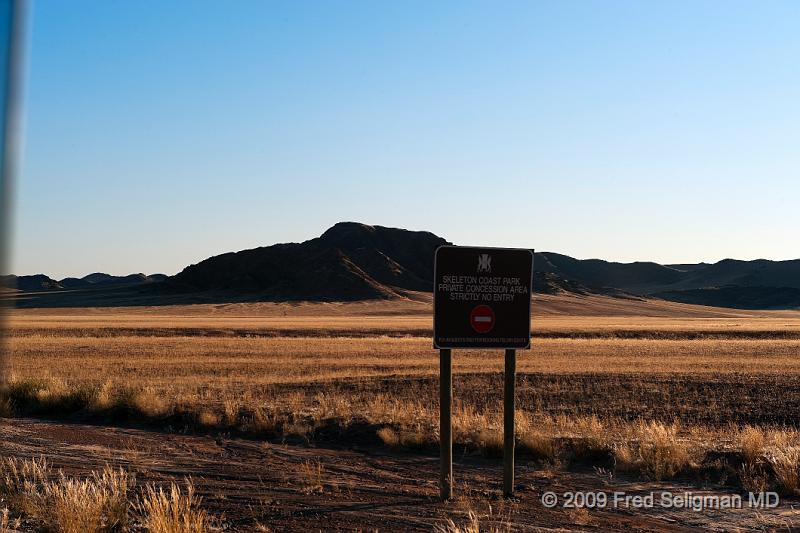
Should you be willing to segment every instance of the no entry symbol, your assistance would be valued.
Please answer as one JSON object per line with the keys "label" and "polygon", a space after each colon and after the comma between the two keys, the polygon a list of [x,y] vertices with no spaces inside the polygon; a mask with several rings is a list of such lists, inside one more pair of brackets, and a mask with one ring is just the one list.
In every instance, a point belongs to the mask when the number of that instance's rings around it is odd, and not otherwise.
{"label": "no entry symbol", "polygon": [[470,324],[475,331],[479,333],[488,333],[493,328],[495,321],[495,315],[493,309],[486,305],[478,305],[470,312]]}

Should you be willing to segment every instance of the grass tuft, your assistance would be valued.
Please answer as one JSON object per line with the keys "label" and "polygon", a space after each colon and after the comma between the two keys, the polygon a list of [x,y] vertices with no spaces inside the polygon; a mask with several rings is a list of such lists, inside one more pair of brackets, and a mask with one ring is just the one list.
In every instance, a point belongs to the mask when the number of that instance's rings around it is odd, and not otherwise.
{"label": "grass tuft", "polygon": [[767,457],[767,461],[771,466],[781,492],[785,495],[790,495],[797,494],[800,487],[800,448],[794,447],[788,448],[777,448],[771,451]]}
{"label": "grass tuft", "polygon": [[434,531],[438,533],[481,533],[480,523],[477,516],[471,509],[468,514],[468,517],[466,522],[462,524],[457,524],[453,519],[449,518],[446,520],[444,524],[435,525]]}
{"label": "grass tuft", "polygon": [[298,476],[302,491],[307,494],[320,493],[324,492],[324,468],[318,459],[314,461],[306,461],[300,465]]}
{"label": "grass tuft", "polygon": [[535,460],[548,461],[555,459],[557,454],[555,444],[553,438],[538,432],[529,431],[520,436],[519,443],[520,448],[533,456]]}
{"label": "grass tuft", "polygon": [[638,427],[639,439],[639,460],[642,473],[647,477],[657,481],[672,478],[690,464],[690,454],[687,445],[678,438],[678,424],[667,425],[662,422],[652,422],[642,423]]}
{"label": "grass tuft", "polygon": [[49,465],[45,458],[35,458],[31,460],[21,460],[11,457],[0,458],[0,496],[9,507],[11,511],[17,514],[37,515],[41,507],[41,495],[49,482],[49,478],[51,474]]}
{"label": "grass tuft", "polygon": [[739,475],[741,486],[747,491],[753,493],[761,493],[768,490],[769,482],[769,477],[763,465],[754,463],[744,463],[739,470]]}
{"label": "grass tuft", "polygon": [[385,427],[380,429],[376,432],[378,437],[382,440],[384,444],[392,448],[397,448],[400,444],[400,438],[397,432],[393,429],[389,427]]}
{"label": "grass tuft", "polygon": [[38,516],[47,529],[64,533],[99,533],[124,530],[128,527],[129,504],[128,493],[133,484],[133,480],[125,471],[106,468],[101,474],[95,473],[92,477],[82,480],[66,477],[62,474],[59,480],[46,484],[41,495],[42,504]]}
{"label": "grass tuft", "polygon": [[0,533],[11,533],[15,530],[19,528],[19,523],[15,524],[12,526],[10,518],[10,512],[8,508],[3,508],[0,512]]}
{"label": "grass tuft", "polygon": [[31,517],[39,521],[44,529],[62,533],[94,533],[123,530],[129,525],[129,493],[135,483],[134,478],[124,471],[107,467],[100,473],[94,473],[86,479],[69,478],[61,474],[55,480],[49,480],[54,475],[45,459],[20,460],[15,458],[3,458],[0,462],[0,494],[15,513]]}
{"label": "grass tuft", "polygon": [[502,519],[493,515],[491,507],[490,506],[488,514],[483,517],[487,519],[483,524],[476,511],[469,509],[467,513],[467,518],[464,522],[458,523],[451,518],[446,519],[443,524],[438,524],[434,526],[435,533],[507,533],[512,531],[511,525],[508,519]]}
{"label": "grass tuft", "polygon": [[502,457],[504,449],[504,436],[502,430],[497,428],[486,428],[478,432],[478,443],[481,453],[486,457]]}
{"label": "grass tuft", "polygon": [[194,485],[188,481],[184,492],[176,483],[171,483],[167,492],[161,487],[157,488],[152,485],[147,486],[144,493],[136,507],[142,516],[143,526],[151,533],[201,533],[207,531],[210,526],[210,519],[207,513],[200,508],[201,500],[195,493]]}
{"label": "grass tuft", "polygon": [[737,443],[742,455],[743,460],[749,465],[754,465],[762,458],[766,443],[766,437],[763,430],[747,425],[737,434]]}

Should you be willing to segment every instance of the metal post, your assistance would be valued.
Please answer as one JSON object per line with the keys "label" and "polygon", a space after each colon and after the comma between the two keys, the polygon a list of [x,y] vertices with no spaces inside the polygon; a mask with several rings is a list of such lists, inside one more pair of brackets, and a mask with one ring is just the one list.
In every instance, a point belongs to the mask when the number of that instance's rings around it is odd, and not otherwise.
{"label": "metal post", "polygon": [[440,494],[443,501],[450,500],[453,496],[452,438],[452,358],[450,349],[440,349],[440,456],[441,460],[440,477]]}
{"label": "metal post", "polygon": [[504,496],[509,497],[513,495],[514,481],[514,475],[515,425],[515,395],[516,361],[516,350],[508,348],[505,352],[504,402],[504,465],[503,492]]}
{"label": "metal post", "polygon": [[[8,247],[13,218],[12,214],[14,186],[17,173],[20,147],[22,80],[25,69],[24,53],[27,22],[28,4],[22,0],[9,0],[0,4],[0,53],[0,116],[0,276],[9,274]],[[4,329],[8,309],[14,306],[9,297],[0,302],[0,329]],[[7,378],[7,357],[0,355],[0,385],[4,385]],[[0,354],[7,354],[7,338],[5,334],[0,340]]]}

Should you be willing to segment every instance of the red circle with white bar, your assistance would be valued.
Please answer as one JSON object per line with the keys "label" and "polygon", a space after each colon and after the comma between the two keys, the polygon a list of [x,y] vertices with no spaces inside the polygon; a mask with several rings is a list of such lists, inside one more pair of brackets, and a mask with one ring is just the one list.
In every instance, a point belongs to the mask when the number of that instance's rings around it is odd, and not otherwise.
{"label": "red circle with white bar", "polygon": [[470,312],[470,325],[476,332],[484,334],[489,332],[493,328],[495,321],[495,315],[491,307],[484,305],[478,305]]}

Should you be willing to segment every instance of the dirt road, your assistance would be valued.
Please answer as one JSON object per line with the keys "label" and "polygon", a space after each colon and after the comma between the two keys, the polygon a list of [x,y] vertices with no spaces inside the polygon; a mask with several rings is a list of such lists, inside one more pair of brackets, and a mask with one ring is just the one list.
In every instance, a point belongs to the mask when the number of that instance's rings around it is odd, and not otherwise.
{"label": "dirt road", "polygon": [[500,460],[477,457],[456,457],[457,499],[445,505],[437,501],[438,458],[430,453],[398,453],[387,449],[338,449],[299,444],[272,443],[215,435],[185,435],[178,430],[160,432],[138,429],[102,427],[24,419],[2,420],[1,454],[27,458],[42,455],[69,474],[84,474],[108,464],[118,465],[135,472],[139,483],[178,480],[191,477],[209,509],[229,531],[252,531],[260,525],[271,531],[329,531],[334,530],[429,531],[449,518],[459,525],[467,522],[469,510],[474,511],[483,527],[504,524],[516,531],[583,530],[688,531],[703,528],[721,531],[736,529],[752,530],[793,529],[800,521],[790,502],[782,502],[776,509],[747,509],[731,510],[648,509],[639,511],[624,508],[582,511],[561,508],[547,509],[540,502],[545,491],[598,491],[636,494],[663,491],[726,495],[735,493],[686,486],[632,482],[594,471],[565,472],[537,467],[523,460],[517,464],[517,499],[509,501],[499,497],[501,470]]}

